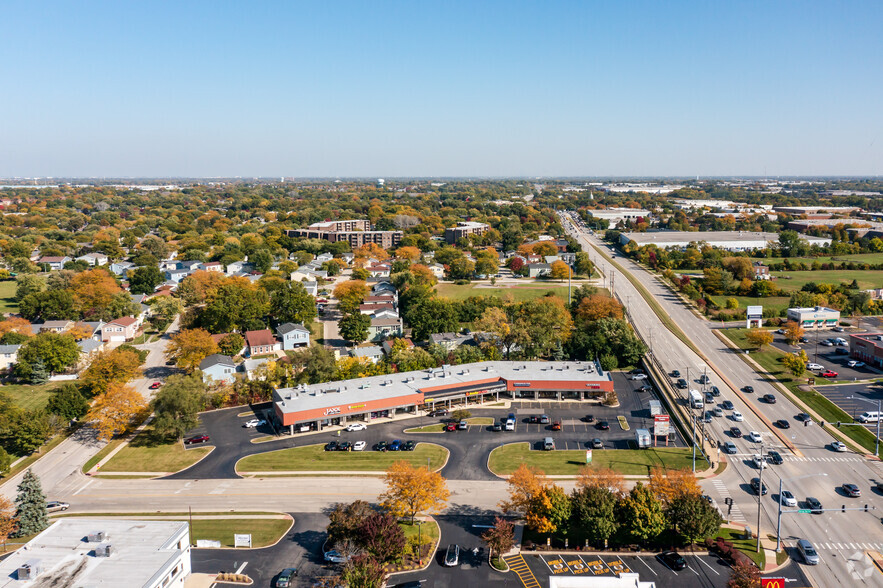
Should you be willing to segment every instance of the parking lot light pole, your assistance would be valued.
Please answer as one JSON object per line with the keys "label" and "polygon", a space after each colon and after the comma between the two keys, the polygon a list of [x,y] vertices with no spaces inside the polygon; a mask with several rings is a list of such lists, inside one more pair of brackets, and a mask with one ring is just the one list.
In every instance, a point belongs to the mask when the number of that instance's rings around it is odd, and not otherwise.
{"label": "parking lot light pole", "polygon": [[780,535],[782,511],[782,501],[783,481],[787,479],[791,481],[805,478],[823,476],[827,476],[827,473],[808,474],[808,475],[786,478],[780,478],[778,500],[777,526],[776,533],[776,541],[777,539],[776,550],[777,553],[781,551],[781,540]]}
{"label": "parking lot light pole", "polygon": [[[761,520],[763,488],[764,488],[762,479],[763,475],[764,467],[760,467],[758,482],[759,480],[758,489],[758,501],[757,524],[757,537],[756,552],[760,554],[761,532]],[[760,447],[760,451],[761,459],[763,459],[764,453],[764,444],[762,440]]]}
{"label": "parking lot light pole", "polygon": [[[881,406],[883,406],[883,401],[877,400],[876,404],[877,404],[876,436],[875,443],[875,456],[879,457],[880,429],[880,420]],[[874,405],[874,401],[858,397],[850,396],[849,399],[857,400],[869,403]]]}

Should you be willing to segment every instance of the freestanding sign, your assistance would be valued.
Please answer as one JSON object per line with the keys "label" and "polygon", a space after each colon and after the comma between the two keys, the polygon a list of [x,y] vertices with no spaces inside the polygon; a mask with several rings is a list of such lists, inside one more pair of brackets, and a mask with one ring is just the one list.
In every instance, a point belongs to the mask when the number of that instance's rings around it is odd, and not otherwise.
{"label": "freestanding sign", "polygon": [[660,436],[664,436],[666,440],[666,447],[668,444],[668,440],[670,428],[670,415],[654,415],[654,447],[656,443],[656,437]]}
{"label": "freestanding sign", "polygon": [[234,534],[234,547],[239,548],[239,547],[252,548],[252,538],[251,534]]}
{"label": "freestanding sign", "polygon": [[592,462],[592,451],[593,450],[589,449],[587,450],[586,451],[586,463],[589,464]]}
{"label": "freestanding sign", "polygon": [[785,578],[761,578],[761,588],[785,588]]}
{"label": "freestanding sign", "polygon": [[763,306],[748,306],[746,313],[746,328],[752,328],[753,326],[760,327],[762,326],[763,316]]}

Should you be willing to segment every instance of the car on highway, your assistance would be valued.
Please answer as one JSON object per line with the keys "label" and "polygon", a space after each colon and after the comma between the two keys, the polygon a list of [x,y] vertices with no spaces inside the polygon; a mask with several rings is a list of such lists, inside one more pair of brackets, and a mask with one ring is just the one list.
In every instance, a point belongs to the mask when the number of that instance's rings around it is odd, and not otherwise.
{"label": "car on highway", "polygon": [[330,441],[325,445],[324,450],[325,451],[337,451],[338,449],[338,442],[336,441]]}
{"label": "car on highway", "polygon": [[838,372],[836,372],[832,370],[827,370],[820,373],[820,376],[827,378],[834,378],[838,376]]}
{"label": "car on highway", "polygon": [[841,487],[844,492],[850,497],[861,497],[861,491],[856,484],[848,483],[844,483]]}
{"label": "car on highway", "polygon": [[186,445],[201,443],[208,442],[210,439],[209,435],[203,434],[194,436],[184,439],[183,443]]}
{"label": "car on highway", "polygon": [[741,428],[733,426],[735,427],[731,427],[730,432],[731,436],[735,438],[741,438],[742,436]]}
{"label": "car on highway", "polygon": [[714,398],[713,394],[710,393],[712,392],[706,392],[705,397],[705,402],[706,404],[710,404],[714,402]]}
{"label": "car on highway", "polygon": [[664,551],[655,557],[668,568],[674,571],[679,571],[686,568],[686,561],[681,555],[674,551]]}
{"label": "car on highway", "polygon": [[47,512],[51,512],[66,511],[70,506],[68,503],[60,501],[48,501],[46,505]]}
{"label": "car on highway", "polygon": [[384,452],[387,451],[388,445],[389,444],[385,441],[380,441],[374,445],[373,448],[374,451],[380,451]]}
{"label": "car on highway", "polygon": [[866,365],[864,362],[855,360],[851,360],[846,364],[851,368],[858,368],[863,367]]}
{"label": "car on highway", "polygon": [[730,441],[728,441],[724,443],[724,447],[725,451],[729,454],[733,454],[737,453],[737,449],[735,445],[735,444]]}
{"label": "car on highway", "polygon": [[807,497],[805,501],[808,508],[812,514],[822,514],[823,507],[821,503],[817,498],[813,497]]}
{"label": "car on highway", "polygon": [[460,550],[458,544],[450,544],[447,548],[444,559],[444,565],[447,567],[456,567],[459,563],[459,554]]}
{"label": "car on highway", "polygon": [[722,408],[718,406],[713,408],[712,411],[715,417],[721,417],[723,416],[723,412]]}
{"label": "car on highway", "polygon": [[334,550],[332,550],[325,553],[324,556],[325,561],[332,563],[336,563],[341,564],[349,562],[349,557]]}
{"label": "car on highway", "polygon": [[457,424],[453,422],[450,422],[445,425],[445,429],[444,430],[448,432],[452,432],[457,430]]}
{"label": "car on highway", "polygon": [[755,431],[750,431],[747,437],[748,440],[755,443],[760,443],[762,440],[761,434],[759,432]]}
{"label": "car on highway", "polygon": [[735,421],[740,422],[744,421],[744,417],[740,411],[733,411],[731,418]]}
{"label": "car on highway", "polygon": [[755,494],[766,495],[768,491],[767,487],[764,483],[761,488],[759,478],[755,477],[750,480],[750,486],[752,490]]}
{"label": "car on highway", "polygon": [[804,421],[802,422],[810,421],[811,419],[810,415],[807,413],[798,413],[795,418],[799,421]]}
{"label": "car on highway", "polygon": [[259,419],[255,418],[248,421],[243,424],[243,427],[248,428],[254,428],[262,426],[267,424],[267,421],[263,419]]}
{"label": "car on highway", "polygon": [[774,404],[776,403],[776,399],[775,395],[771,394],[764,394],[763,399],[766,403],[770,404]]}
{"label": "car on highway", "polygon": [[742,389],[743,392],[748,393],[754,393],[754,389],[753,386],[744,386]]}
{"label": "car on highway", "polygon": [[831,449],[837,452],[846,452],[848,449],[846,445],[843,442],[839,441],[833,441],[831,444]]}
{"label": "car on highway", "polygon": [[803,560],[807,565],[816,565],[820,563],[820,559],[817,552],[809,541],[805,539],[800,539],[797,543],[797,551],[800,553]]}
{"label": "car on highway", "polygon": [[366,441],[362,440],[353,443],[352,448],[353,451],[363,451],[367,445]]}
{"label": "car on highway", "polygon": [[610,428],[609,423],[606,421],[599,421],[597,425],[595,426],[600,430],[609,430]]}
{"label": "car on highway", "polygon": [[787,490],[783,490],[780,495],[780,501],[783,506],[792,507],[797,507],[797,500],[791,492]]}
{"label": "car on highway", "polygon": [[703,421],[706,423],[711,423],[713,419],[714,415],[712,411],[710,410],[706,410],[703,417]]}
{"label": "car on highway", "polygon": [[672,370],[670,373],[670,377],[675,378],[679,378],[681,375],[682,374],[678,371],[680,370]]}
{"label": "car on highway", "polygon": [[809,370],[814,371],[820,371],[826,369],[821,365],[817,363],[812,363],[812,362],[807,364],[806,368]]}
{"label": "car on highway", "polygon": [[685,379],[681,378],[682,379],[678,379],[676,384],[679,389],[685,389],[689,386],[688,385]]}
{"label": "car on highway", "polygon": [[152,390],[159,389],[162,385],[162,383],[160,382],[155,382],[151,384],[149,388]]}
{"label": "car on highway", "polygon": [[591,442],[591,448],[594,449],[599,449],[603,448],[603,443],[601,439],[599,438],[593,438]]}
{"label": "car on highway", "polygon": [[721,403],[722,408],[725,410],[732,410],[734,409],[734,405],[731,401],[727,400],[726,400]]}
{"label": "car on highway", "polygon": [[285,568],[280,573],[275,583],[275,588],[292,588],[292,581],[294,577],[297,577],[297,568]]}
{"label": "car on highway", "polygon": [[346,429],[347,432],[354,432],[363,431],[367,429],[367,425],[363,423],[352,423],[347,426]]}
{"label": "car on highway", "polygon": [[762,469],[766,468],[767,464],[765,460],[762,455],[758,454],[754,454],[752,458],[752,462],[754,466],[758,469]]}
{"label": "car on highway", "polygon": [[704,374],[700,376],[699,381],[700,384],[709,384],[711,380],[710,379],[706,374]]}
{"label": "car on highway", "polygon": [[790,427],[790,423],[785,419],[780,419],[775,421],[776,426],[783,429],[789,429]]}
{"label": "car on highway", "polygon": [[458,429],[461,430],[468,430],[468,421],[464,419],[465,420],[460,420],[458,424]]}
{"label": "car on highway", "polygon": [[717,397],[720,396],[720,391],[718,387],[716,386],[711,386],[710,390],[713,396]]}
{"label": "car on highway", "polygon": [[768,451],[766,461],[771,464],[776,465],[780,465],[783,463],[783,459],[780,454],[776,451]]}

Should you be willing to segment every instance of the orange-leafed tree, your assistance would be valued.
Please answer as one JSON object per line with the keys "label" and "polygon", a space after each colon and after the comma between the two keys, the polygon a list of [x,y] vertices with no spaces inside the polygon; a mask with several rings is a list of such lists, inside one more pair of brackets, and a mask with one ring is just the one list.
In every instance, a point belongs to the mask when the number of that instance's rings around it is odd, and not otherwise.
{"label": "orange-leafed tree", "polygon": [[17,333],[26,337],[30,337],[34,335],[29,321],[20,317],[8,317],[6,320],[0,321],[0,337],[8,333],[13,332]]}
{"label": "orange-leafed tree", "polygon": [[558,249],[556,245],[551,241],[547,240],[548,241],[542,241],[533,245],[533,253],[538,255],[545,256],[552,256],[558,254]]}
{"label": "orange-leafed tree", "polygon": [[219,352],[219,348],[207,330],[199,328],[181,330],[172,337],[166,351],[166,357],[175,361],[177,366],[188,371],[192,371],[199,367],[200,362],[208,356]]}
{"label": "orange-leafed tree", "polygon": [[577,481],[577,487],[582,488],[599,488],[608,489],[618,496],[624,495],[625,490],[625,480],[622,474],[612,469],[601,467],[594,467],[589,465],[585,465],[579,470]]}
{"label": "orange-leafed tree", "polygon": [[349,280],[339,284],[334,288],[333,295],[339,302],[339,310],[345,314],[357,311],[360,306],[369,292],[367,284],[362,280]]}
{"label": "orange-leafed tree", "polygon": [[579,303],[575,311],[575,318],[581,322],[589,322],[606,318],[623,318],[623,307],[617,300],[609,296],[599,294],[595,294],[583,298]]}
{"label": "orange-leafed tree", "polygon": [[72,278],[70,287],[76,308],[84,315],[101,314],[112,302],[114,295],[122,291],[113,278],[106,270],[100,268],[81,272]]}
{"label": "orange-leafed tree", "polygon": [[688,469],[667,470],[658,466],[651,468],[649,483],[649,488],[662,503],[667,505],[677,498],[685,496],[702,496],[702,491],[697,482],[694,474]]}
{"label": "orange-leafed tree", "polygon": [[123,432],[132,420],[146,409],[147,405],[142,395],[129,386],[119,382],[114,382],[108,385],[106,392],[98,397],[86,417],[87,422],[92,422],[97,430],[99,439],[108,441],[114,434]]}
{"label": "orange-leafed tree", "polygon": [[217,290],[227,279],[222,273],[211,271],[199,270],[194,272],[184,279],[179,286],[177,294],[189,304],[198,304],[206,301],[206,299],[212,296]]}
{"label": "orange-leafed tree", "polygon": [[379,260],[387,259],[389,256],[388,252],[379,245],[375,243],[367,243],[357,248],[353,251],[355,258],[375,258]]}
{"label": "orange-leafed tree", "polygon": [[795,321],[788,321],[784,327],[784,336],[787,342],[792,345],[797,343],[801,337],[803,337],[805,333],[804,329]]}
{"label": "orange-leafed tree", "polygon": [[568,264],[561,260],[556,260],[551,264],[550,275],[551,279],[568,279],[571,275],[571,270]]}
{"label": "orange-leafed tree", "polygon": [[772,343],[774,339],[773,333],[770,331],[762,329],[752,329],[746,333],[746,339],[752,344],[759,348]]}
{"label": "orange-leafed tree", "polygon": [[101,352],[81,375],[80,380],[94,396],[105,392],[110,384],[114,382],[125,383],[136,377],[140,371],[141,362],[138,353],[134,349],[119,348],[109,352]]}
{"label": "orange-leafed tree", "polygon": [[432,472],[426,467],[414,468],[408,461],[397,461],[387,469],[385,478],[386,486],[386,491],[380,495],[382,507],[397,516],[410,518],[412,523],[420,513],[436,513],[443,509],[446,505],[450,496],[445,479],[437,472]]}
{"label": "orange-leafed tree", "polygon": [[413,264],[409,268],[413,275],[417,284],[423,284],[431,286],[435,285],[437,283],[437,279],[435,275],[426,265],[420,264]]}
{"label": "orange-leafed tree", "polygon": [[421,253],[420,249],[414,246],[402,246],[397,249],[395,253],[395,258],[402,260],[416,261],[421,258]]}
{"label": "orange-leafed tree", "polygon": [[526,516],[537,496],[541,494],[549,483],[544,473],[541,469],[522,463],[510,476],[508,480],[509,492],[509,500],[500,501],[499,505],[504,513],[514,512]]}
{"label": "orange-leafed tree", "polygon": [[17,526],[16,507],[11,500],[4,496],[0,496],[0,538],[4,546],[4,553],[6,550],[6,544],[9,537],[16,529]]}

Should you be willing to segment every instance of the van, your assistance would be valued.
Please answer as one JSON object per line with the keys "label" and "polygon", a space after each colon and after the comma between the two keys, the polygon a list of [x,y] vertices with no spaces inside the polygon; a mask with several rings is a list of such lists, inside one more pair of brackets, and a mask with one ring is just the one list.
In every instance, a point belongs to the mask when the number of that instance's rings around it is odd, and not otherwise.
{"label": "van", "polygon": [[877,422],[880,420],[880,412],[876,411],[868,411],[857,417],[857,420],[862,423],[866,423]]}
{"label": "van", "polygon": [[817,565],[820,561],[818,554],[810,542],[806,539],[802,539],[797,542],[797,550],[800,554],[804,562],[808,565]]}
{"label": "van", "polygon": [[553,439],[550,437],[546,437],[544,440],[543,446],[544,450],[549,451],[553,450],[555,449],[555,445]]}

